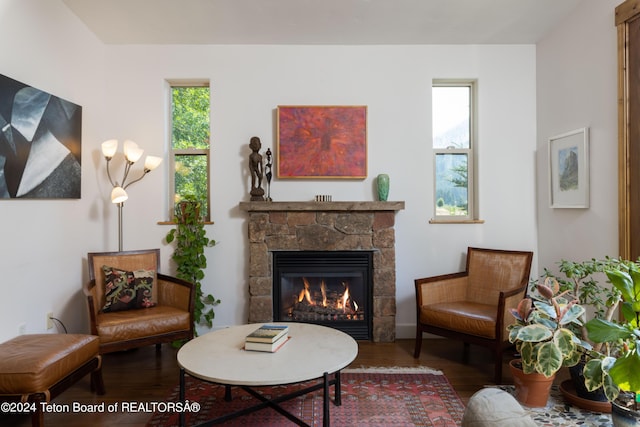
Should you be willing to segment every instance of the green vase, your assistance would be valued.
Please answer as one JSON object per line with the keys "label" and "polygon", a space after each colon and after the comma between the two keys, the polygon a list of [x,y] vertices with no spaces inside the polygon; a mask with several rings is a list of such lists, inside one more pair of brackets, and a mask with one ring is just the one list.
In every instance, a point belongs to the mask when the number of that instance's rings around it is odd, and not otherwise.
{"label": "green vase", "polygon": [[379,201],[387,201],[388,198],[390,181],[388,174],[379,174],[377,178],[377,183],[378,197]]}

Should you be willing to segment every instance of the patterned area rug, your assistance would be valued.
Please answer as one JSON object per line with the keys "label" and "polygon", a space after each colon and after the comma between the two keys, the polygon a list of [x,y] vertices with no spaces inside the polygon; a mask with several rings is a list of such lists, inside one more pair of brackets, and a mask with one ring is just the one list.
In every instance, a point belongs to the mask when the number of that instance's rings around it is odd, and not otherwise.
{"label": "patterned area rug", "polygon": [[[342,371],[342,406],[330,405],[330,419],[333,426],[385,426],[426,426],[451,427],[460,425],[464,410],[464,405],[445,376],[440,372],[425,368],[404,368],[390,369],[365,368],[361,369],[346,369]],[[188,376],[186,398],[192,402],[198,402],[202,408],[196,414],[187,414],[187,426],[202,423],[212,418],[256,404],[257,400],[242,390],[233,388],[233,402],[224,402],[224,387],[200,381]],[[322,426],[323,392],[319,390],[283,403],[283,407],[312,426]],[[225,426],[288,426],[294,424],[272,409],[266,408],[227,422]],[[173,413],[155,413],[146,426],[152,427],[177,425],[177,415]],[[263,395],[270,396],[282,395],[316,382],[308,382],[300,385],[293,385],[259,388]],[[178,402],[179,389],[176,385],[166,402]]]}

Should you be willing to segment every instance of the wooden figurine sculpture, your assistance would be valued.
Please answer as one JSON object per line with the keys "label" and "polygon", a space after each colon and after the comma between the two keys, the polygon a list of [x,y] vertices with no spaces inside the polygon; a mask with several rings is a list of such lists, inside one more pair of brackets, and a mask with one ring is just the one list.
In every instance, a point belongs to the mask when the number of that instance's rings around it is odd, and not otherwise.
{"label": "wooden figurine sculpture", "polygon": [[264,201],[264,191],[262,187],[263,172],[263,164],[262,155],[258,154],[261,147],[260,138],[255,136],[250,139],[250,143],[249,145],[252,151],[249,157],[249,165],[251,176],[251,188],[250,193],[251,197],[250,201]]}
{"label": "wooden figurine sculpture", "polygon": [[272,154],[270,148],[268,148],[266,152],[266,157],[267,161],[265,171],[266,171],[265,175],[267,180],[267,196],[266,200],[268,201],[272,201],[272,199],[270,195],[270,188],[272,176],[272,160],[271,162]]}

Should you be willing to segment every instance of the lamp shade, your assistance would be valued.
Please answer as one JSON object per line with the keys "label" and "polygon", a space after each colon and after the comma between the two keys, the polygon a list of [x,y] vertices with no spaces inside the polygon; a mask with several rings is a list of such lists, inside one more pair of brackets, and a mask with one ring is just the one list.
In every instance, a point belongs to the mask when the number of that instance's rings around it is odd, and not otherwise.
{"label": "lamp shade", "polygon": [[124,152],[125,156],[129,162],[134,163],[139,160],[145,150],[139,148],[135,142],[127,139],[124,143]]}
{"label": "lamp shade", "polygon": [[118,186],[114,187],[111,193],[111,200],[113,204],[115,204],[122,203],[128,199],[128,196],[126,192],[122,187]]}
{"label": "lamp shade", "polygon": [[144,170],[151,171],[158,167],[162,161],[162,157],[152,156],[147,156],[145,160]]}
{"label": "lamp shade", "polygon": [[116,139],[112,139],[106,141],[101,144],[102,152],[105,157],[109,159],[113,158],[114,155],[117,150],[118,145],[118,141]]}

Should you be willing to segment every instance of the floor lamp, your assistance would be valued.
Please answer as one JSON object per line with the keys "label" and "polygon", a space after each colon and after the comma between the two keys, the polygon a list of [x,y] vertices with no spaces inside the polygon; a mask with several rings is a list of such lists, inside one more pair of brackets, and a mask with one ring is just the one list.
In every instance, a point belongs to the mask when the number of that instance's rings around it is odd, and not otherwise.
{"label": "floor lamp", "polygon": [[111,202],[117,205],[118,211],[118,233],[119,251],[123,251],[122,210],[124,203],[128,198],[126,190],[130,185],[143,179],[147,173],[158,167],[162,160],[162,158],[154,156],[147,156],[144,163],[144,168],[142,174],[136,179],[126,182],[130,171],[133,164],[139,160],[142,155],[144,150],[139,148],[137,144],[130,140],[125,140],[123,144],[123,149],[126,162],[124,169],[122,180],[119,182],[113,180],[110,171],[110,164],[118,148],[118,141],[114,139],[102,142],[102,152],[105,158],[107,165],[106,169],[109,180],[113,188],[111,194]]}

